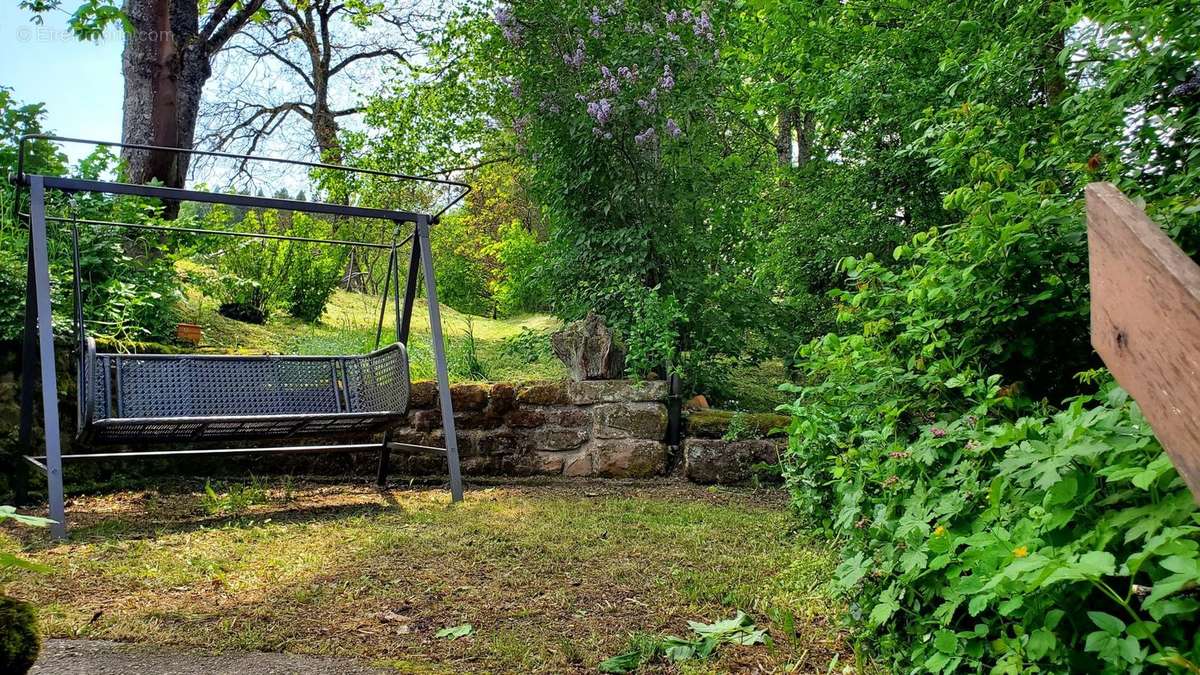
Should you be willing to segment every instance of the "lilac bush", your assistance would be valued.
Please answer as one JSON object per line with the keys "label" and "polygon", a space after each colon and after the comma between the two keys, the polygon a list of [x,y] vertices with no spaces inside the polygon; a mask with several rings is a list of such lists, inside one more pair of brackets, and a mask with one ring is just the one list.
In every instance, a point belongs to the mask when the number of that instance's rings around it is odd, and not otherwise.
{"label": "lilac bush", "polygon": [[[726,138],[721,111],[714,106],[727,82],[719,56],[723,34],[717,10],[701,3],[682,1],[667,6],[647,0],[606,0],[597,4],[566,5],[553,0],[523,0],[503,4],[494,12],[499,65],[512,96],[512,126],[533,169],[534,183],[551,223],[556,313],[567,319],[596,308],[607,315],[660,326],[700,354],[709,338],[698,335],[707,326],[685,326],[681,316],[706,312],[701,304],[716,302],[719,292],[705,291],[713,269],[728,263],[721,246],[721,227],[740,227],[743,223],[719,221],[716,183]],[[654,346],[630,344],[638,363],[661,363],[676,347],[659,340]],[[627,335],[649,334],[629,324]]]}

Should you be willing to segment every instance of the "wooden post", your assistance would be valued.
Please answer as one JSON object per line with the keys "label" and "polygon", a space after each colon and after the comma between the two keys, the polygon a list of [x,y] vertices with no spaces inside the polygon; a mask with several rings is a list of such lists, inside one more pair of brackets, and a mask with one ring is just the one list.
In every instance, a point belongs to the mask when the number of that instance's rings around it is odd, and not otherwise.
{"label": "wooden post", "polygon": [[1200,267],[1170,240],[1166,234],[1111,183],[1093,183],[1086,188],[1091,292],[1091,342],[1120,385],[1134,397],[1193,495],[1200,503]]}

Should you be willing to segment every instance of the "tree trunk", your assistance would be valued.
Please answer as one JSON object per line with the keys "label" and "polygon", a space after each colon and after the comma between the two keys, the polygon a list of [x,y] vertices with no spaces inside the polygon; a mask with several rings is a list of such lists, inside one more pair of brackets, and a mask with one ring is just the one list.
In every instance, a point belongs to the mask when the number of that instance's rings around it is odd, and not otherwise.
{"label": "tree trunk", "polygon": [[776,149],[779,166],[790,167],[793,161],[792,136],[794,125],[794,115],[792,109],[784,106],[777,115]]}
{"label": "tree trunk", "polygon": [[[198,33],[199,19],[196,0],[125,0],[124,11],[133,25],[133,30],[126,32],[123,57],[124,89],[123,142],[127,143],[186,148],[192,147],[202,88],[211,73],[206,46]],[[126,149],[121,153],[127,164],[127,180],[139,184],[157,181],[168,187],[182,187],[186,179],[190,156],[186,153]],[[168,204],[168,217],[173,217],[179,207]]]}
{"label": "tree trunk", "polygon": [[1042,86],[1047,106],[1056,106],[1066,91],[1068,85],[1064,67],[1058,63],[1058,58],[1065,47],[1065,31],[1059,30],[1052,35],[1050,40],[1043,46]]}
{"label": "tree trunk", "polygon": [[795,130],[797,141],[796,163],[798,167],[803,167],[812,159],[812,138],[815,127],[815,120],[814,113],[810,110],[801,114],[793,110],[793,120],[799,120]]}

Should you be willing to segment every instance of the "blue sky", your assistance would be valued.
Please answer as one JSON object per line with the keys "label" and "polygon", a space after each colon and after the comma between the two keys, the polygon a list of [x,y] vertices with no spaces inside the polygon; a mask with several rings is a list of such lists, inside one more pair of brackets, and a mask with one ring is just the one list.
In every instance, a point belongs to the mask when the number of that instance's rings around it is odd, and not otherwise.
{"label": "blue sky", "polygon": [[[12,88],[16,99],[24,103],[43,102],[46,106],[45,128],[59,135],[112,140],[120,140],[122,93],[121,61],[122,43],[119,29],[111,30],[101,41],[84,43],[77,40],[66,30],[66,13],[47,14],[43,27],[31,24],[28,13],[20,10],[14,0],[1,0],[0,5],[0,85]],[[87,146],[67,145],[63,148],[73,161],[87,152]]]}

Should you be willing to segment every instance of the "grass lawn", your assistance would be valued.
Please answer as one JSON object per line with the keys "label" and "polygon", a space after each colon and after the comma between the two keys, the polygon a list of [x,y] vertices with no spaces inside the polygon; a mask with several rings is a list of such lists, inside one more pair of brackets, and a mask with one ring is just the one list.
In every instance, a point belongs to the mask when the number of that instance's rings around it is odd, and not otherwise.
{"label": "grass lawn", "polygon": [[[476,487],[456,506],[442,489],[409,488],[381,493],[367,487],[279,482],[221,485],[208,495],[200,484],[181,484],[173,489],[75,498],[68,507],[74,526],[70,544],[52,544],[41,531],[8,529],[1,536],[53,570],[43,575],[22,571],[6,580],[6,592],[39,604],[45,633],[56,637],[89,637],[219,650],[238,649],[361,657],[404,672],[594,672],[596,665],[645,634],[689,636],[687,620],[714,622],[744,610],[771,635],[772,645],[721,647],[715,658],[672,668],[657,663],[652,672],[823,671],[835,654],[846,660],[849,649],[834,624],[838,609],[826,592],[833,562],[829,543],[794,531],[782,494],[705,488],[676,483],[547,481]],[[435,638],[437,630],[469,622],[475,633],[455,640]]]}
{"label": "grass lawn", "polygon": [[[255,325],[226,318],[217,312],[218,301],[201,293],[197,287],[189,286],[179,310],[181,320],[200,324],[205,332],[200,351],[218,352],[321,355],[326,354],[356,354],[373,350],[381,302],[379,296],[335,290],[320,323],[309,324],[289,316],[284,311],[274,311],[265,325]],[[548,335],[562,324],[548,315],[532,315],[500,319],[467,315],[441,303],[442,324],[447,343],[448,362],[453,381],[560,379],[566,376],[566,369],[550,352]],[[422,296],[414,305],[412,332],[409,347],[412,374],[415,379],[434,379],[434,371],[427,304]],[[525,330],[541,336],[538,349],[516,349],[513,340]],[[389,299],[384,318],[383,345],[394,339],[395,312]],[[193,264],[183,262],[176,264],[183,270],[201,269]]]}

